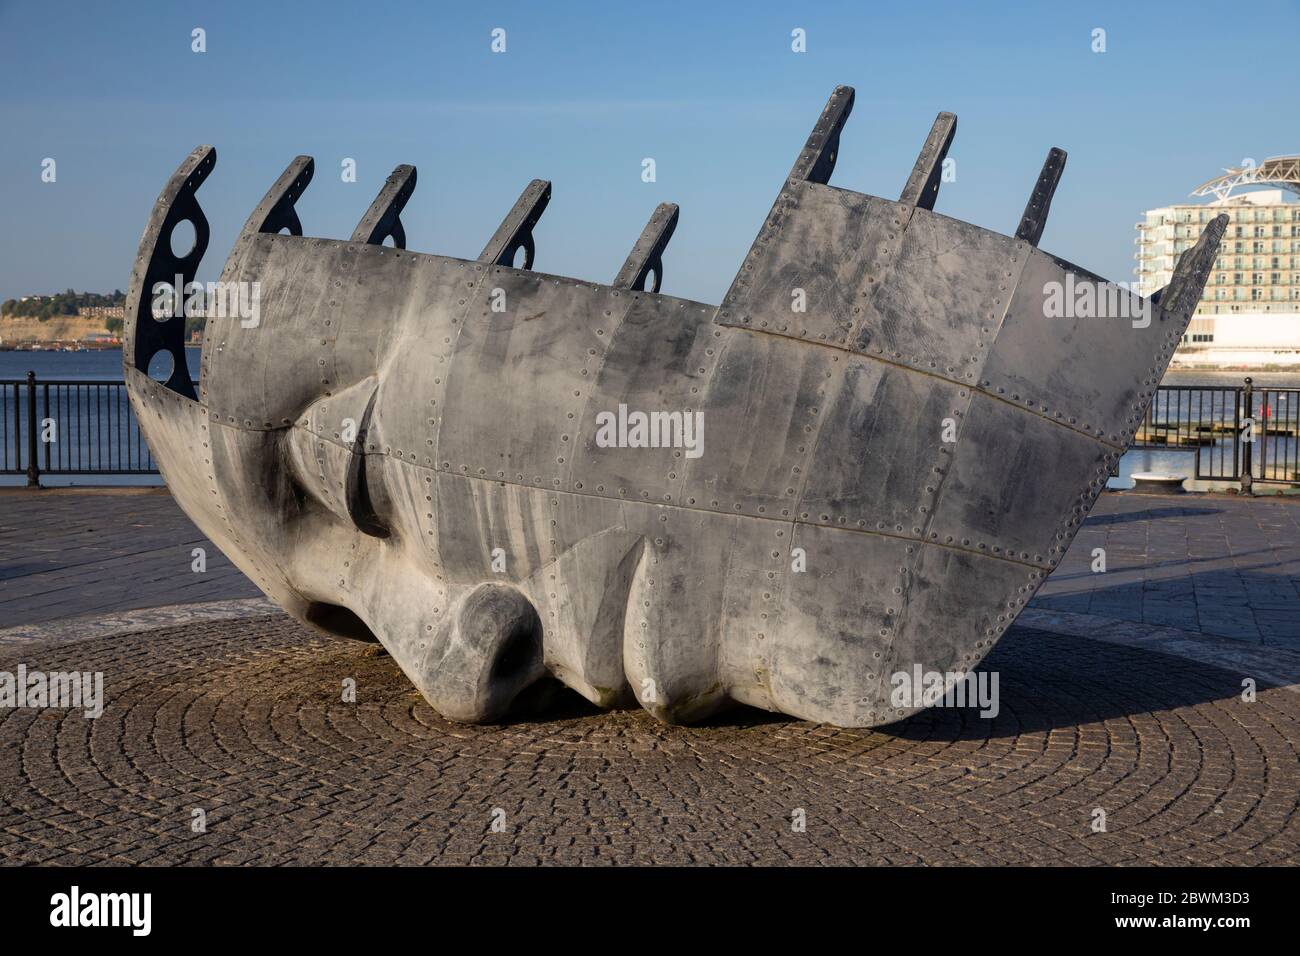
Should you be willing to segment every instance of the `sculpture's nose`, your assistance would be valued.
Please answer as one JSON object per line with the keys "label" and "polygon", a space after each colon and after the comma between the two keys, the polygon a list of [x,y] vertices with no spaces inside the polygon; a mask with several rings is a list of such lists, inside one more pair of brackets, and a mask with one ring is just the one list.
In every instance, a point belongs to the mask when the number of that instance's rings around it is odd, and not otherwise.
{"label": "sculpture's nose", "polygon": [[464,595],[439,639],[434,641],[426,661],[425,694],[435,709],[450,719],[466,722],[488,722],[503,716],[519,693],[544,675],[541,620],[531,602],[515,588],[499,584],[483,584]]}

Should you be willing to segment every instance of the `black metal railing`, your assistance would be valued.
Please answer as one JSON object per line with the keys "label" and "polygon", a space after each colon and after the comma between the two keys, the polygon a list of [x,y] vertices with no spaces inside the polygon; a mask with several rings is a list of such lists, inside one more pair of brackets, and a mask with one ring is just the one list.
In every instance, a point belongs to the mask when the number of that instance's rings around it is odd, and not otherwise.
{"label": "black metal railing", "polygon": [[31,371],[24,380],[0,380],[0,474],[26,474],[28,486],[39,486],[41,475],[158,475],[158,470],[131,409],[124,382],[107,380],[39,380]]}
{"label": "black metal railing", "polygon": [[1300,483],[1300,388],[1256,387],[1248,376],[1240,386],[1160,386],[1130,447],[1163,447],[1195,452],[1195,479],[1239,483],[1243,491],[1249,491],[1254,482]]}
{"label": "black metal railing", "polygon": [[1241,441],[1243,412],[1243,387],[1160,386],[1149,407],[1146,416],[1134,436],[1131,447],[1195,451],[1195,478],[1201,480],[1240,481],[1242,473]]}
{"label": "black metal railing", "polygon": [[[30,371],[25,379],[0,380],[0,474],[26,474],[29,486],[39,485],[40,475],[157,475],[157,468],[136,422],[122,381],[39,380]],[[1194,451],[1196,480],[1236,482],[1247,491],[1253,482],[1300,483],[1300,388],[1256,388],[1249,377],[1239,386],[1160,386],[1130,447]]]}
{"label": "black metal railing", "polygon": [[1300,483],[1300,389],[1278,388],[1249,388],[1245,389],[1251,396],[1245,401],[1250,408],[1257,440],[1251,450],[1254,455],[1253,477],[1255,481]]}

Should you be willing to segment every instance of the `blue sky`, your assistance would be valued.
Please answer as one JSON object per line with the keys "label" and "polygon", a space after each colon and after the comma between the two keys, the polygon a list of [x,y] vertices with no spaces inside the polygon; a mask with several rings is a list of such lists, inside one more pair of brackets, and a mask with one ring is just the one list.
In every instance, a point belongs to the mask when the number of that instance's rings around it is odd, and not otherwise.
{"label": "blue sky", "polygon": [[[1142,210],[1181,200],[1197,184],[1245,158],[1300,152],[1300,15],[1295,0],[1259,0],[1240,18],[1220,2],[1066,3],[560,3],[122,3],[0,2],[0,295],[124,288],[149,208],[173,169],[200,142],[217,146],[218,166],[199,194],[214,231],[199,279],[215,278],[245,217],[295,154],[316,156],[316,179],[298,206],[308,235],[347,238],[393,165],[415,163],[420,182],[404,216],[410,249],[474,258],[529,179],[552,179],[553,200],[537,231],[539,270],[610,282],[657,202],[678,202],[682,219],[665,259],[665,293],[719,302],[825,100],[837,83],[855,86],[858,96],[832,184],[894,199],[938,110],[957,112],[957,181],[943,185],[936,210],[1001,231],[1013,231],[1048,147],[1060,145],[1070,157],[1041,246],[1110,278],[1132,281],[1133,226]],[[490,32],[506,29],[507,53],[492,54]],[[340,181],[344,157],[357,160],[357,183]],[[807,31],[807,53],[790,51],[793,28]],[[41,161],[57,161],[57,183],[41,183]],[[207,53],[190,51],[194,27],[206,29]],[[656,160],[657,183],[641,182],[644,157]],[[1106,29],[1106,53],[1091,52],[1091,32]]]}

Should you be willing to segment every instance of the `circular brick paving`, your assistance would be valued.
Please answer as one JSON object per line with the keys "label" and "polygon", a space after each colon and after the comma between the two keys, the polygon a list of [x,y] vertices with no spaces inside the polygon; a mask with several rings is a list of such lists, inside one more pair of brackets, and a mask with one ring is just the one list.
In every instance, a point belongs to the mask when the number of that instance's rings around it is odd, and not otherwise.
{"label": "circular brick paving", "polygon": [[[59,710],[0,710],[0,862],[97,863],[693,863],[1275,863],[1299,859],[1300,693],[1262,688],[1253,704],[1241,701],[1241,675],[1172,657],[1020,628],[1013,629],[984,664],[1000,676],[1001,714],[989,721],[970,711],[932,710],[883,731],[843,731],[745,710],[698,728],[664,727],[640,711],[602,714],[566,694],[542,718],[480,728],[451,724],[430,711],[391,661],[369,646],[318,637],[280,615],[0,651],[0,669],[104,671],[107,707],[98,720]],[[356,680],[357,703],[341,700],[344,678]],[[1106,832],[1093,832],[1094,810],[1106,811]],[[192,832],[196,808],[206,814],[206,832]]]}

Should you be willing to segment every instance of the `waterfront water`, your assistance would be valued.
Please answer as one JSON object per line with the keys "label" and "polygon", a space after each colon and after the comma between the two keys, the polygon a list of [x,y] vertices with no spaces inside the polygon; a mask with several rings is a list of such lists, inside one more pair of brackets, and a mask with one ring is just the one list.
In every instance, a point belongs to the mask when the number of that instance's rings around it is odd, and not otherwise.
{"label": "waterfront water", "polygon": [[[0,351],[0,380],[25,379],[28,370],[34,371],[39,379],[85,381],[92,380],[119,381],[123,379],[122,353],[120,349],[72,352],[34,351]],[[187,364],[194,379],[198,379],[201,351],[198,347],[185,349]]]}
{"label": "waterfront water", "polygon": [[[0,351],[0,380],[25,379],[28,370],[34,371],[39,381],[122,381],[122,352],[115,349],[77,352],[30,352]],[[1139,448],[1130,451],[1122,458],[1119,475],[1109,481],[1112,488],[1132,487],[1131,473],[1143,471],[1195,475],[1196,451],[1191,449]],[[1300,372],[1261,372],[1180,370],[1168,372],[1162,384],[1181,386],[1234,387],[1242,385],[1246,375],[1250,374],[1256,387],[1300,387]],[[157,476],[49,475],[42,478],[44,485],[158,484]],[[186,359],[192,377],[198,379],[201,352],[199,348],[186,348]],[[20,475],[0,475],[0,484],[22,484],[26,480]],[[1212,490],[1230,485],[1192,482],[1188,486],[1198,490]],[[0,397],[0,414],[12,416],[7,393]],[[82,440],[82,453],[94,454],[93,437]],[[125,415],[125,401],[114,401],[113,415]]]}
{"label": "waterfront water", "polygon": [[1167,386],[1233,387],[1242,385],[1246,377],[1250,377],[1254,387],[1291,388],[1300,388],[1300,370],[1283,372],[1271,371],[1238,371],[1171,370],[1166,373],[1160,384]]}
{"label": "waterfront water", "polygon": [[[52,416],[59,420],[94,422],[81,430],[66,426],[61,439],[50,446],[52,461],[107,463],[111,468],[135,467],[148,460],[148,447],[135,429],[124,390],[87,387],[51,390]],[[38,383],[57,382],[119,382],[123,381],[122,351],[116,349],[70,352],[36,351],[0,351],[0,381],[25,380],[28,370],[36,373]],[[13,389],[6,387],[0,395],[0,441],[7,447],[0,450],[0,468],[14,463],[14,436],[25,442],[25,404],[19,408],[19,422],[14,423]],[[158,485],[162,480],[156,475],[74,475],[42,474],[41,483],[46,486]],[[186,348],[186,361],[192,377],[198,379],[201,356],[200,348]],[[0,474],[0,486],[25,485],[25,475]]]}

